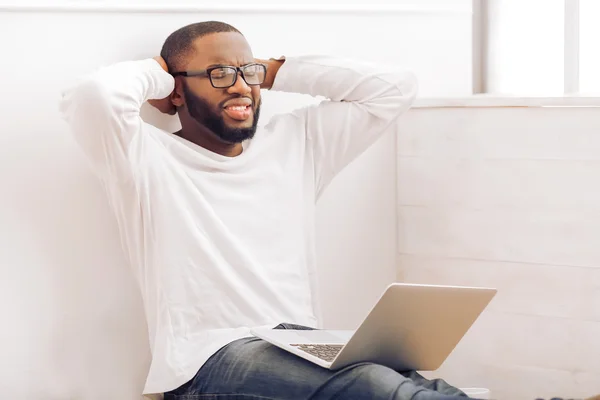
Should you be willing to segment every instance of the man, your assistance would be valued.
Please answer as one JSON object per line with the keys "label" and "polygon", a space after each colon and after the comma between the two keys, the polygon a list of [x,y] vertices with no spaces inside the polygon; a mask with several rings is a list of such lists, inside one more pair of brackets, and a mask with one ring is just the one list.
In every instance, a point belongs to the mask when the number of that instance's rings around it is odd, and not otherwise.
{"label": "man", "polygon": [[[314,224],[315,201],[337,173],[373,143],[408,109],[418,89],[413,75],[383,70],[366,64],[318,56],[256,61],[243,35],[232,26],[218,22],[205,22],[182,27],[167,38],[159,58],[120,63],[98,70],[65,93],[60,108],[98,176],[102,179],[119,225],[123,244],[141,287],[148,322],[152,359],[144,393],[164,393],[166,399],[191,399],[202,394],[223,395],[209,398],[296,399],[320,398],[369,399],[435,399],[464,394],[440,380],[426,381],[413,372],[401,374],[379,365],[365,363],[332,373],[250,336],[250,327],[300,328],[317,326],[318,305],[315,296],[315,261]],[[328,101],[273,118],[264,128],[257,130],[261,102],[260,89],[325,96]],[[146,100],[165,113],[178,114],[182,130],[169,134],[141,121],[140,108]],[[284,321],[300,325],[278,325]]]}

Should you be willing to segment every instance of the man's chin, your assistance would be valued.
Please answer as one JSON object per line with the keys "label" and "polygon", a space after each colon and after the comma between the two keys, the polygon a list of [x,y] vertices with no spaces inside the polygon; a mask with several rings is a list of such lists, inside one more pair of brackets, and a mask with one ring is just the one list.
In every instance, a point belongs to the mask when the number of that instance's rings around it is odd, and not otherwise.
{"label": "man's chin", "polygon": [[238,144],[253,138],[255,133],[255,128],[254,130],[251,126],[247,128],[239,127],[228,127],[227,131],[217,136],[223,141],[227,143],[234,144]]}

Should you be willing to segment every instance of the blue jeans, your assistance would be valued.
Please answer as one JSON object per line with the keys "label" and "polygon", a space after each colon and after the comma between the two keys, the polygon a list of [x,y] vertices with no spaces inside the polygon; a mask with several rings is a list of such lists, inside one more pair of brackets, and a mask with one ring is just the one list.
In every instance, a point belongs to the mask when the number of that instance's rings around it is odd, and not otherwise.
{"label": "blue jeans", "polygon": [[[398,372],[386,367],[371,363],[360,363],[335,371],[323,368],[257,338],[243,338],[228,344],[212,356],[201,368],[193,379],[180,387],[165,394],[165,400],[263,400],[304,399],[376,400],[380,399],[393,400],[465,400],[466,395],[458,389],[451,386],[441,379],[428,380],[415,372]],[[311,329],[291,324],[281,324],[274,329]]]}

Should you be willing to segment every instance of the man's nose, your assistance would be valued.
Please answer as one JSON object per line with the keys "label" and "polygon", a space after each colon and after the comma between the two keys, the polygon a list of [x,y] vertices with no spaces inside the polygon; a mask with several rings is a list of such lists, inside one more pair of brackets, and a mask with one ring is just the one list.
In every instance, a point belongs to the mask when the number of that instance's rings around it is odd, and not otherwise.
{"label": "man's nose", "polygon": [[238,75],[235,84],[229,87],[228,90],[229,93],[243,94],[247,94],[251,92],[251,88],[250,87],[245,81],[242,76],[240,71],[238,71]]}

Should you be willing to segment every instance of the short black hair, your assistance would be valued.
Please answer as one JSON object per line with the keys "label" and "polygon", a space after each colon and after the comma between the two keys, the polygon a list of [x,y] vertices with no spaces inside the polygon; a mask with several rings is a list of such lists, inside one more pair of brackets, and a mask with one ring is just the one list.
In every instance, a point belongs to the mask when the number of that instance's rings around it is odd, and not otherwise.
{"label": "short black hair", "polygon": [[236,32],[242,34],[238,29],[226,23],[217,21],[206,21],[188,25],[181,28],[170,34],[163,44],[160,55],[165,61],[170,72],[178,72],[176,68],[180,68],[186,58],[193,50],[193,42],[197,39],[206,35],[214,33],[229,32]]}

